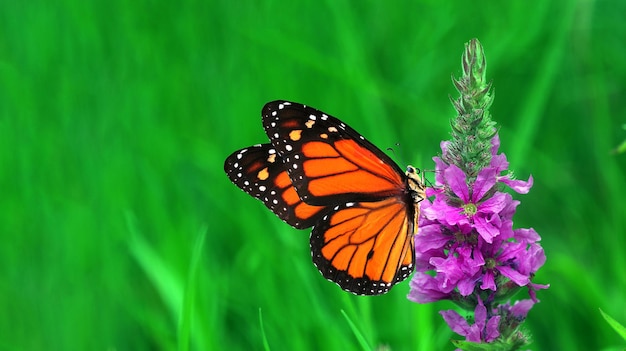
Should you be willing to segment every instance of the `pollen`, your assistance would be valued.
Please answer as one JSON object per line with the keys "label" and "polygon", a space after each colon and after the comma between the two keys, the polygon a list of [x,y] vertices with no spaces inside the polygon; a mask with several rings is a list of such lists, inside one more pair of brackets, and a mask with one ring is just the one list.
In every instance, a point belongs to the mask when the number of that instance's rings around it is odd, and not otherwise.
{"label": "pollen", "polygon": [[476,205],[472,203],[468,203],[463,206],[464,213],[469,217],[470,217],[476,214],[477,210],[477,206]]}
{"label": "pollen", "polygon": [[497,261],[493,258],[486,258],[485,261],[485,268],[490,270],[495,268],[497,264]]}

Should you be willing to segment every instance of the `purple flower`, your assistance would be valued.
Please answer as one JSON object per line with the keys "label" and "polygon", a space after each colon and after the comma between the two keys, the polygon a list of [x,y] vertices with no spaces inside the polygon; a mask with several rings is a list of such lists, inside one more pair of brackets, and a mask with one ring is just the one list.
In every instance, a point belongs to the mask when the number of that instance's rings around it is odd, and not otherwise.
{"label": "purple flower", "polygon": [[462,202],[461,207],[449,205],[446,193],[442,192],[436,194],[433,204],[422,211],[425,218],[433,220],[438,219],[450,226],[466,227],[471,225],[488,243],[492,242],[493,237],[499,234],[500,218],[497,214],[507,206],[507,194],[498,192],[493,196],[481,202],[482,197],[496,184],[496,177],[495,168],[485,168],[479,172],[471,192],[467,184],[465,175],[461,169],[454,165],[451,165],[444,170],[444,181],[449,188]]}
{"label": "purple flower", "polygon": [[459,247],[455,250],[455,254],[448,254],[447,257],[433,257],[430,261],[434,268],[441,286],[444,290],[452,290],[456,287],[461,295],[466,296],[470,295],[473,291],[479,275],[485,262],[481,256],[474,257],[471,247],[464,245]]}
{"label": "purple flower", "polygon": [[506,311],[506,314],[510,315],[520,321],[525,319],[529,311],[533,306],[536,303],[529,299],[517,301],[512,305],[508,302],[499,306],[499,311],[493,311],[502,315],[505,314],[501,311]]}
{"label": "purple flower", "polygon": [[500,315],[488,315],[488,310],[483,304],[482,300],[478,299],[478,303],[474,311],[474,324],[470,325],[466,319],[453,310],[440,311],[440,313],[446,322],[454,332],[460,335],[465,336],[467,341],[476,342],[490,342],[496,339],[500,334],[498,328],[501,317]]}
{"label": "purple flower", "polygon": [[[475,323],[471,325],[455,311],[442,311],[442,316],[455,332],[466,337],[466,341],[487,342],[495,340],[500,334],[498,326],[501,320],[512,321],[502,328],[507,328],[525,318],[528,311],[537,300],[535,291],[549,287],[530,282],[535,273],[545,262],[545,254],[538,242],[540,238],[534,229],[514,229],[513,217],[520,202],[507,193],[500,191],[498,184],[502,184],[519,193],[527,193],[534,182],[531,176],[528,181],[515,180],[507,169],[508,163],[504,154],[497,154],[499,142],[497,135],[492,140],[492,159],[488,166],[478,171],[473,181],[456,165],[449,165],[435,156],[436,170],[436,187],[427,189],[426,195],[434,199],[422,201],[418,235],[415,236],[416,272],[410,284],[411,289],[408,298],[421,304],[446,299],[465,307],[473,306]],[[502,305],[497,302],[509,298],[522,287],[528,287],[530,299],[515,303]],[[448,143],[442,143],[444,153]]]}
{"label": "purple flower", "polygon": [[526,286],[530,281],[530,273],[534,273],[528,263],[528,252],[526,243],[509,242],[506,242],[495,245],[485,245],[482,251],[487,254],[485,270],[480,288],[484,290],[496,290],[495,278],[498,274],[507,277],[518,286]]}
{"label": "purple flower", "polygon": [[[477,286],[484,290],[496,291],[499,285],[506,283],[500,277],[506,278],[518,287],[529,285],[532,276],[545,261],[543,250],[536,242],[540,239],[533,229],[513,229],[513,216],[519,203],[510,194],[497,191],[496,186],[499,181],[517,191],[527,191],[532,185],[532,177],[527,182],[515,180],[509,175],[500,176],[508,166],[505,155],[497,153],[499,141],[497,134],[492,140],[492,163],[479,171],[473,182],[469,182],[463,171],[455,165],[448,165],[439,158],[434,158],[437,168],[437,188],[427,188],[427,195],[434,196],[433,202],[426,201],[422,203],[419,234],[415,237],[416,257],[416,271],[421,272],[433,272],[434,276],[426,278],[417,274],[409,298],[414,301],[430,301],[449,297],[453,290],[463,296],[470,296]],[[417,286],[428,279],[427,288],[422,289]],[[448,144],[442,143],[444,153]],[[534,285],[531,290],[536,290]]]}

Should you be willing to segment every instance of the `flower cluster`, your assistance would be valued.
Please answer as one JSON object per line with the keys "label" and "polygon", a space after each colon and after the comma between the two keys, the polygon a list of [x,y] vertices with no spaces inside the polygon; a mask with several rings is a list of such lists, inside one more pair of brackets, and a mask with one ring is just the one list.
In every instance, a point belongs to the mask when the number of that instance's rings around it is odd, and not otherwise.
{"label": "flower cluster", "polygon": [[[538,242],[540,238],[533,229],[513,229],[512,218],[519,201],[514,200],[510,194],[496,190],[499,182],[505,184],[518,193],[527,193],[532,185],[532,176],[528,181],[514,180],[509,174],[501,175],[509,167],[505,154],[497,154],[499,140],[497,134],[492,140],[493,157],[490,166],[480,170],[471,189],[467,183],[465,174],[455,165],[447,165],[438,157],[433,158],[437,166],[436,188],[428,188],[427,194],[434,197],[433,202],[423,201],[420,222],[420,233],[415,237],[416,255],[416,273],[411,284],[410,300],[423,303],[445,299],[458,300],[472,295],[476,289],[493,292],[491,300],[503,295],[510,296],[509,290],[524,286],[529,286],[532,299],[536,302],[534,291],[544,287],[530,283],[532,276],[545,262],[545,255]],[[455,195],[451,202],[448,191]],[[436,275],[429,275],[429,271],[435,271]],[[446,143],[442,144],[445,153]]]}
{"label": "flower cluster", "polygon": [[[490,119],[487,111],[492,99],[489,93],[490,84],[483,84],[485,63],[482,48],[476,39],[467,46],[463,60],[465,77],[455,83],[462,95],[454,104],[460,115],[453,121],[453,140],[442,142],[442,157],[436,157],[435,186],[427,189],[427,195],[432,201],[422,201],[418,235],[415,236],[416,272],[410,284],[411,288],[408,298],[414,302],[425,303],[446,299],[474,313],[474,324],[470,324],[455,311],[441,311],[442,315],[453,331],[466,337],[466,342],[499,343],[506,342],[510,345],[524,345],[528,339],[518,328],[529,310],[537,300],[535,291],[549,287],[530,282],[535,273],[544,264],[546,257],[539,243],[540,238],[534,229],[513,229],[513,216],[520,202],[502,190],[507,187],[520,194],[528,193],[533,183],[532,176],[526,181],[514,179],[505,155],[498,153],[500,142],[495,125]],[[528,289],[530,298],[511,305],[508,300],[523,287]]]}

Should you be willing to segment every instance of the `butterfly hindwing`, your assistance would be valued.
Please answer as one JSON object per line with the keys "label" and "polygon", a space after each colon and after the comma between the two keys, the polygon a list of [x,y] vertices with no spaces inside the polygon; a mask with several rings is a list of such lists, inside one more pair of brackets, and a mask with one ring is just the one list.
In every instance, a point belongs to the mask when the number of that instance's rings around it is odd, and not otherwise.
{"label": "butterfly hindwing", "polygon": [[323,205],[354,201],[373,201],[400,194],[405,189],[404,172],[388,156],[343,122],[318,110],[301,104],[284,101],[274,101],[265,105],[262,112],[265,131],[285,164],[293,183],[302,199],[309,204]]}
{"label": "butterfly hindwing", "polygon": [[324,207],[308,205],[301,200],[292,184],[281,158],[277,154],[274,147],[270,144],[260,144],[233,152],[226,160],[224,168],[230,180],[245,192],[261,201],[280,218],[296,228],[301,229],[314,225],[319,218]]}
{"label": "butterfly hindwing", "polygon": [[414,252],[413,239],[414,223],[406,213],[406,204],[393,197],[377,202],[349,203],[337,206],[314,227],[310,238],[313,261],[324,277],[336,283],[343,289],[361,295],[371,295],[382,294],[388,291],[392,285],[403,280],[412,272]]}

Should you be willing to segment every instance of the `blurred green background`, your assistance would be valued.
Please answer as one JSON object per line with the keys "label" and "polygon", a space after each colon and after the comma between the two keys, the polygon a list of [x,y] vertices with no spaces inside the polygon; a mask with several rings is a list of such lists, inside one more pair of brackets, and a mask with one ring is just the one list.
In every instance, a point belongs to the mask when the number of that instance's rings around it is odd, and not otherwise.
{"label": "blurred green background", "polygon": [[441,141],[449,137],[449,119],[455,115],[447,95],[457,96],[449,75],[459,76],[463,44],[476,36],[484,45],[497,97],[491,111],[500,128],[502,148],[519,178],[535,177],[535,186],[528,195],[520,195],[515,227],[534,227],[542,236],[548,260],[534,281],[551,284],[525,323],[534,338],[533,350],[619,350],[626,344],[602,321],[598,308],[626,324],[626,181],[626,155],[610,152],[626,138],[622,125],[626,122],[626,3],[622,1],[400,1],[392,2],[330,1],[264,1],[260,2],[212,1],[3,1],[0,7],[0,278],[0,350],[262,350],[264,334],[272,350],[362,350],[343,310],[372,349],[411,350],[453,350],[448,340],[455,337],[437,312],[452,307],[449,303],[418,305],[405,300],[409,285],[403,282],[383,297],[353,297],[322,278],[311,262],[306,231],[292,229],[230,183],[223,171],[223,160],[234,150],[265,141],[259,111],[267,100],[285,99],[306,103],[341,118],[382,149],[394,146],[396,162],[431,169]]}

